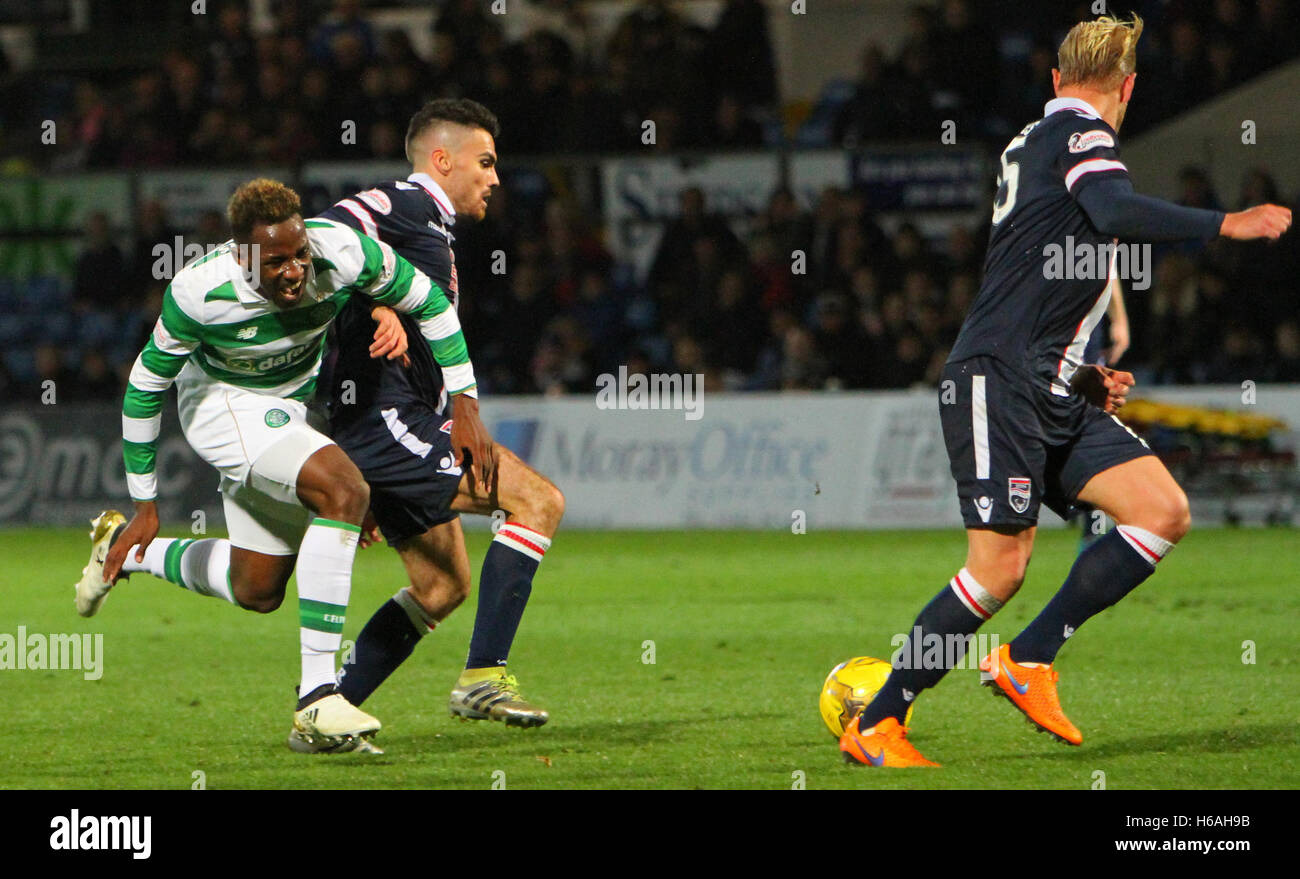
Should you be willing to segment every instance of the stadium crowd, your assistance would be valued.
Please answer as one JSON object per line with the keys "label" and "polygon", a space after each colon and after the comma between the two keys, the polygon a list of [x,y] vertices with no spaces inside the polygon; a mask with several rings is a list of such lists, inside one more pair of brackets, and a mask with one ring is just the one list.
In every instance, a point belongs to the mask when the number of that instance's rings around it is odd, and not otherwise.
{"label": "stadium crowd", "polygon": [[[639,143],[640,120],[656,118],[661,149],[754,147],[783,137],[766,13],[759,0],[726,0],[712,29],[689,24],[659,0],[638,4],[603,44],[592,38],[581,2],[539,2],[555,23],[511,44],[482,2],[447,0],[434,20],[434,56],[421,59],[405,32],[376,30],[358,0],[336,0],[328,10],[286,0],[275,4],[275,32],[253,35],[243,2],[221,4],[201,42],[161,48],[157,67],[112,78],[76,78],[10,106],[50,114],[74,133],[43,159],[46,171],[295,163],[308,158],[401,158],[405,123],[412,109],[430,97],[463,95],[483,101],[501,117],[503,155],[614,150]],[[618,369],[703,373],[710,389],[893,388],[932,383],[979,282],[985,229],[954,225],[944,241],[926,240],[912,224],[883,224],[859,191],[827,189],[809,211],[778,189],[743,237],[694,190],[686,190],[644,279],[610,257],[589,207],[553,198],[540,213],[515,210],[508,190],[493,198],[487,222],[456,229],[463,318],[481,380],[489,393],[589,392],[597,374]],[[1039,115],[1050,86],[1054,41],[1090,4],[1009,3],[1016,13],[986,17],[968,0],[917,5],[895,58],[873,43],[863,52],[862,75],[847,98],[820,108],[832,145],[932,136],[937,118],[967,120],[999,151],[1009,130]],[[112,229],[103,214],[90,217],[71,281],[0,279],[0,399],[36,399],[49,378],[68,396],[114,397],[158,311],[166,279],[156,279],[154,245],[175,239],[211,244],[228,238],[221,215],[209,211],[194,229],[175,229],[161,203],[144,201],[134,211],[134,229]],[[1149,382],[1300,380],[1300,331],[1293,307],[1300,262],[1294,233],[1279,244],[1159,248],[1152,288],[1127,295],[1134,345],[1122,362]],[[1284,38],[1293,8],[1283,1],[1152,2],[1134,4],[1150,23],[1141,62],[1166,98],[1132,113],[1134,130],[1295,55],[1300,44]],[[1261,168],[1222,202],[1200,170],[1184,172],[1182,203],[1233,209],[1262,201],[1291,201]],[[509,272],[494,276],[486,267],[498,248],[509,254]],[[358,122],[355,146],[332,135],[347,118]],[[791,253],[807,253],[806,271],[792,272]]]}

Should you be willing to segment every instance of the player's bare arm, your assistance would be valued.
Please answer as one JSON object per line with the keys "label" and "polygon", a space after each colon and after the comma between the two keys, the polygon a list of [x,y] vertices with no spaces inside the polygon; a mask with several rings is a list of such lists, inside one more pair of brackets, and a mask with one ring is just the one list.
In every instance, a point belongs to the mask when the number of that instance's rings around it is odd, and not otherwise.
{"label": "player's bare arm", "polygon": [[470,460],[472,476],[478,484],[484,486],[494,486],[495,468],[495,449],[491,436],[480,417],[477,399],[464,394],[452,396],[453,412],[453,423],[451,439],[456,465],[462,465],[467,454]]}
{"label": "player's bare arm", "polygon": [[1115,365],[1129,348],[1131,343],[1131,331],[1122,288],[1117,278],[1112,283],[1111,299],[1107,309],[1109,324],[1110,347],[1105,352],[1106,363]]}

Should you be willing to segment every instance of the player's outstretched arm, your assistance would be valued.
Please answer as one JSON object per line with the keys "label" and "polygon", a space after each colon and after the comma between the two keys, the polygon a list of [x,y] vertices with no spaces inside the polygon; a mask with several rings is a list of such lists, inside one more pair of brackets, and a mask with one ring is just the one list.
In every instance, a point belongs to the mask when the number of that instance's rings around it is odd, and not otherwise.
{"label": "player's outstretched arm", "polygon": [[160,530],[155,500],[157,496],[156,456],[161,422],[161,412],[166,392],[200,342],[202,331],[201,323],[179,304],[170,285],[164,294],[161,312],[150,338],[134,363],[124,397],[122,413],[123,453],[128,489],[135,504],[135,513],[123,533],[106,557],[104,575],[107,582],[115,582],[130,546],[138,546],[136,560],[143,561],[144,552]]}
{"label": "player's outstretched arm", "polygon": [[1292,221],[1292,211],[1288,208],[1272,204],[1263,204],[1243,211],[1226,214],[1220,227],[1219,235],[1236,240],[1251,240],[1261,238],[1276,240],[1289,229]]}
{"label": "player's outstretched arm", "polygon": [[1238,240],[1248,240],[1260,238],[1276,239],[1290,227],[1291,210],[1275,205],[1262,205],[1239,212],[1231,213],[1188,207],[1137,193],[1127,177],[1112,177],[1078,186],[1073,194],[1097,231],[1125,240],[1164,241],[1195,239],[1207,240],[1220,235]]}

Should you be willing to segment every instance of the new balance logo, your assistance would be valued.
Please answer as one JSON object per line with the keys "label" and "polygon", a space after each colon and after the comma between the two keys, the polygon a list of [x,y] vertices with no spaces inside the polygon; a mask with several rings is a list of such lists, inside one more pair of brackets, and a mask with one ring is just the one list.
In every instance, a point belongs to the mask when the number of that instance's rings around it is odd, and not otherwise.
{"label": "new balance logo", "polygon": [[1075,632],[1075,628],[1067,624],[1064,626],[1063,637],[1068,640]]}
{"label": "new balance logo", "polygon": [[905,701],[910,703],[914,700],[915,696],[914,692],[904,688],[902,691],[902,694]]}
{"label": "new balance logo", "polygon": [[254,338],[257,333],[257,326],[248,326],[237,331],[235,335],[238,340],[248,340]]}

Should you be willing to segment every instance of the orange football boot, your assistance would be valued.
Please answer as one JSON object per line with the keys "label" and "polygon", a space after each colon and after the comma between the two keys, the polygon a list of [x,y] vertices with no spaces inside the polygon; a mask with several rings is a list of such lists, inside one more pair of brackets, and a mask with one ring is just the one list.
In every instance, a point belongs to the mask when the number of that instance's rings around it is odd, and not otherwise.
{"label": "orange football boot", "polygon": [[902,768],[911,767],[937,767],[941,766],[924,758],[905,738],[909,728],[903,726],[893,717],[886,718],[864,732],[859,731],[860,715],[853,718],[842,735],[839,746],[846,762],[855,762],[870,766]]}
{"label": "orange football boot", "polygon": [[1056,686],[1059,675],[1050,664],[1021,665],[1011,661],[1009,653],[1009,644],[1002,644],[997,651],[986,656],[980,663],[980,670],[985,673],[983,685],[993,688],[993,692],[1010,700],[1025,716],[1042,731],[1048,732],[1061,741],[1073,745],[1081,745],[1083,738],[1081,732],[1064,714],[1059,702]]}

